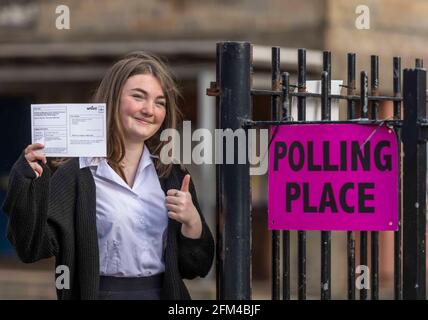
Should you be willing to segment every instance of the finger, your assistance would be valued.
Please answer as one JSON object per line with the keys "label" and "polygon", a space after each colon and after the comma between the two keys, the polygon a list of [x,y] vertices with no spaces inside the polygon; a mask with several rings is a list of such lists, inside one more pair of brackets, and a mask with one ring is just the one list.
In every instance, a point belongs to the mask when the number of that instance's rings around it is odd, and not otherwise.
{"label": "finger", "polygon": [[166,208],[170,211],[172,211],[176,213],[179,213],[181,210],[179,206],[172,204],[166,204]]}
{"label": "finger", "polygon": [[35,162],[36,160],[40,160],[44,163],[46,164],[47,161],[45,156],[34,152],[30,152],[25,156],[27,160],[31,162]]}
{"label": "finger", "polygon": [[34,163],[29,163],[29,164],[31,167],[33,171],[36,175],[36,178],[40,177],[40,175],[38,171],[37,171]]}
{"label": "finger", "polygon": [[37,152],[32,151],[26,155],[27,160],[32,161],[40,160],[44,162],[46,161],[46,156]]}
{"label": "finger", "polygon": [[179,197],[175,196],[168,196],[165,198],[165,202],[168,204],[171,204],[178,205],[182,203],[182,201]]}
{"label": "finger", "polygon": [[26,147],[25,152],[26,153],[28,153],[35,150],[42,149],[44,148],[44,144],[38,143],[34,143],[36,144],[31,144]]}
{"label": "finger", "polygon": [[44,164],[48,163],[47,162],[46,156],[44,154],[40,153],[39,154],[36,150],[36,155],[38,156],[40,156],[36,159],[42,161],[43,163]]}
{"label": "finger", "polygon": [[43,168],[37,163],[34,163],[35,169],[33,169],[37,172],[38,176],[42,176],[43,172]]}
{"label": "finger", "polygon": [[30,163],[30,165],[36,174],[38,178],[39,177],[41,176],[43,172],[43,168],[38,164],[34,162]]}
{"label": "finger", "polygon": [[188,192],[189,191],[190,175],[188,174],[187,173],[183,179],[182,184],[182,185],[180,190],[184,192]]}
{"label": "finger", "polygon": [[167,191],[167,195],[170,196],[176,196],[176,195],[179,190],[175,189],[171,189]]}
{"label": "finger", "polygon": [[179,218],[178,214],[172,211],[168,211],[168,217],[175,220],[180,221]]}

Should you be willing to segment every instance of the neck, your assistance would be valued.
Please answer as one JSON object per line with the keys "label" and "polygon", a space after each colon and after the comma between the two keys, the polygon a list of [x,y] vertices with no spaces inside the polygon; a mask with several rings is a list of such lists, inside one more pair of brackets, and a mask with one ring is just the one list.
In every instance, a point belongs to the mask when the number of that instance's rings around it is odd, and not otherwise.
{"label": "neck", "polygon": [[144,147],[144,143],[138,142],[140,143],[135,143],[127,141],[126,140],[125,147],[125,156],[123,161],[125,165],[125,166],[130,165],[136,165],[138,164],[142,154]]}

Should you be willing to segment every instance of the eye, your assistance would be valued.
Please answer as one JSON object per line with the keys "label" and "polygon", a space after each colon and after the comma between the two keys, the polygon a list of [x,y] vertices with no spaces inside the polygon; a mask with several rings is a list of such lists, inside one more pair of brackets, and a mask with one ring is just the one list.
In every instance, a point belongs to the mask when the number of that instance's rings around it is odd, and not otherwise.
{"label": "eye", "polygon": [[164,101],[158,101],[157,104],[158,106],[165,107],[166,106],[166,102]]}
{"label": "eye", "polygon": [[135,95],[132,95],[135,99],[140,100],[146,98],[142,95],[138,94],[133,94]]}

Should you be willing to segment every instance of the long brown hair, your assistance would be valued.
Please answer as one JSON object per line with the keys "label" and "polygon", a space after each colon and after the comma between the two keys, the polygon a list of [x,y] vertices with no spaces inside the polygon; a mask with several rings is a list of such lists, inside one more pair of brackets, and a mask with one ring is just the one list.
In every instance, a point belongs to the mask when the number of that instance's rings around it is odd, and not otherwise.
{"label": "long brown hair", "polygon": [[160,152],[163,146],[169,142],[160,140],[161,131],[168,128],[177,129],[177,125],[182,116],[177,104],[180,94],[175,81],[169,69],[162,60],[155,56],[141,51],[127,54],[110,68],[105,75],[95,93],[92,100],[97,103],[106,103],[107,109],[107,160],[110,166],[126,181],[121,162],[125,155],[125,146],[123,129],[119,117],[120,97],[125,83],[131,76],[142,74],[150,74],[159,80],[166,99],[166,113],[164,121],[158,131],[149,139],[144,142],[148,148],[151,154],[155,155],[154,163],[159,176],[162,177],[168,176],[172,168],[172,164],[165,164],[160,161]]}

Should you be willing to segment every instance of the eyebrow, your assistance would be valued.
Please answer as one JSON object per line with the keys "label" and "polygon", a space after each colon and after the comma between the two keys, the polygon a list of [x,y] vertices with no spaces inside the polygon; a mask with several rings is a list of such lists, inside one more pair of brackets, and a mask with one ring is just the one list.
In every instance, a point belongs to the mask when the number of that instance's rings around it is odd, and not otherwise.
{"label": "eyebrow", "polygon": [[[137,91],[143,94],[148,95],[148,92],[143,89],[139,88],[134,88],[130,90],[133,91]],[[161,96],[157,96],[156,99],[166,99],[164,95],[159,95]]]}

